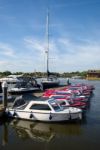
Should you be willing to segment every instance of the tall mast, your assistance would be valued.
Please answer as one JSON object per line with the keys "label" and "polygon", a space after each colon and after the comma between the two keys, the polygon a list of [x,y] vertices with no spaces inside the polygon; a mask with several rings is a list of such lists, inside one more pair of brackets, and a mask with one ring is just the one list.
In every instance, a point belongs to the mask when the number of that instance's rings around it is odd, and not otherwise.
{"label": "tall mast", "polygon": [[47,21],[46,19],[47,23],[46,31],[47,43],[46,51],[47,57],[47,78],[49,76],[48,72],[49,74],[49,10],[47,10]]}

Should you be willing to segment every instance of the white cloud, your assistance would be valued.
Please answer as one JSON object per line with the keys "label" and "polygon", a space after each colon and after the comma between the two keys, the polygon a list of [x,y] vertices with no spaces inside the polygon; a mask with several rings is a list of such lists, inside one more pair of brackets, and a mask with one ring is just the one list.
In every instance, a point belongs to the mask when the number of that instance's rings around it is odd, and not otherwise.
{"label": "white cloud", "polygon": [[[99,59],[100,53],[100,46],[99,41],[88,40],[80,39],[81,42],[73,42],[73,40],[63,37],[61,38],[58,37],[56,40],[54,39],[51,41],[49,46],[50,50],[49,55],[50,71],[64,72],[75,71],[82,71],[90,69],[100,69],[100,57]],[[9,59],[1,61],[0,62],[0,70],[11,70],[15,72],[18,71],[27,71],[31,72],[35,70],[38,71],[46,71],[46,57],[45,52],[46,42],[43,40],[32,38],[24,38],[24,42],[22,50],[17,53],[15,59]],[[13,58],[15,53],[11,46],[7,45],[9,44],[4,44],[0,43],[0,56],[1,54],[9,58],[9,56]]]}
{"label": "white cloud", "polygon": [[13,48],[11,48],[11,46],[5,43],[0,43],[0,54],[5,56],[14,57],[15,57]]}
{"label": "white cloud", "polygon": [[[58,63],[56,64],[60,64],[57,66],[59,67],[59,65],[62,66],[63,67],[62,71],[67,71],[67,70],[69,71],[86,70],[94,68],[96,68],[100,69],[100,57],[99,59],[100,53],[100,46],[99,42],[91,41],[90,40],[87,44],[87,42],[82,45],[83,44],[77,43],[72,43],[70,42],[67,44],[63,42],[64,46],[66,50],[66,53],[62,51],[62,53],[59,57]],[[73,53],[70,53],[70,51],[73,51]]]}
{"label": "white cloud", "polygon": [[[99,41],[97,42],[89,39],[89,40],[80,39],[80,42],[75,43],[70,39],[63,37],[65,38],[61,38],[61,37],[57,39],[50,42],[49,48],[50,48],[49,56],[50,60],[49,59],[50,65],[50,69],[51,67],[52,71],[72,71],[83,70],[87,70],[96,67],[99,69],[98,66],[99,68],[100,58],[99,60],[100,52],[100,46]],[[28,48],[35,50],[39,52],[38,55],[38,59],[37,57],[38,63],[36,64],[43,62],[43,57],[44,53],[43,52],[45,45],[46,45],[44,41],[41,41],[37,39],[31,40],[33,39],[26,39],[25,41],[27,44]],[[42,59],[41,56],[41,52],[42,54]],[[42,63],[41,67],[43,65]],[[34,52],[33,53],[34,55]]]}
{"label": "white cloud", "polygon": [[24,41],[26,47],[35,52],[43,53],[45,50],[46,46],[44,42],[44,41],[38,39],[32,38],[25,38]]}

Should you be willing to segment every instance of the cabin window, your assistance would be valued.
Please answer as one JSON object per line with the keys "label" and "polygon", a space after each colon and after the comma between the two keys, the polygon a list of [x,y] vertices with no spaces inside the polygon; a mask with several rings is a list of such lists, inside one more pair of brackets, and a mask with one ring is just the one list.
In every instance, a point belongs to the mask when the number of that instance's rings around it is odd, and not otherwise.
{"label": "cabin window", "polygon": [[51,110],[49,106],[46,104],[33,104],[30,108],[30,109],[39,110],[48,110],[46,111]]}
{"label": "cabin window", "polygon": [[7,84],[16,84],[16,82],[7,82]]}

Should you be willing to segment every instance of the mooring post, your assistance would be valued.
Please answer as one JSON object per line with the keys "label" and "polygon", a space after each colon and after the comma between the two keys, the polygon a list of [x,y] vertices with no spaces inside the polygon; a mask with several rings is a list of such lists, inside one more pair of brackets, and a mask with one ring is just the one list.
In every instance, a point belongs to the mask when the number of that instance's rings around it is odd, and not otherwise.
{"label": "mooring post", "polygon": [[6,122],[3,127],[4,127],[3,130],[3,134],[2,145],[5,146],[8,142],[8,126]]}
{"label": "mooring post", "polygon": [[7,105],[7,82],[5,80],[2,84],[3,97],[2,101],[3,99],[3,103],[4,111],[6,109]]}

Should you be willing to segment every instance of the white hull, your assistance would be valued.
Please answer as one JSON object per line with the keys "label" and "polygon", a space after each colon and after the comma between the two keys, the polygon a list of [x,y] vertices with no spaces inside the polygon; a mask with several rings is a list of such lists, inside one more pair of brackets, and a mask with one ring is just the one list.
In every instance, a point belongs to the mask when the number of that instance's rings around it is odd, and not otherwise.
{"label": "white hull", "polygon": [[80,111],[80,113],[68,113],[70,112],[66,113],[41,113],[37,112],[39,113],[35,112],[37,113],[33,112],[34,113],[30,112],[26,111],[27,112],[20,110],[22,111],[18,110],[20,111],[9,110],[10,117],[21,119],[36,121],[52,122],[59,122],[66,121],[70,120],[77,119],[81,120],[82,119],[82,115]]}
{"label": "white hull", "polygon": [[34,88],[13,88],[7,91],[10,93],[23,93],[32,92],[40,89],[38,88],[32,87]]}

